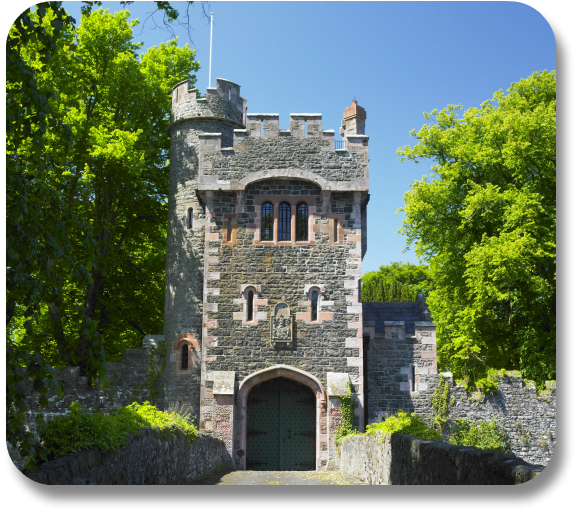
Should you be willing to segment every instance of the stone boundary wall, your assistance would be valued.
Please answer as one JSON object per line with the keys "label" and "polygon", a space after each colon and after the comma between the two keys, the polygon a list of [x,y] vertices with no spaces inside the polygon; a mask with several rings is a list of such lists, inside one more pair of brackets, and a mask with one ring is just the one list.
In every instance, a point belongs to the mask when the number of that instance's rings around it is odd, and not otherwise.
{"label": "stone boundary wall", "polygon": [[385,435],[355,436],[344,439],[341,445],[341,472],[358,478],[371,485],[506,485],[519,484],[532,479],[543,470],[545,466],[535,466],[511,455],[487,451],[480,451],[467,447],[450,445],[439,441],[429,441],[402,434]]}
{"label": "stone boundary wall", "polygon": [[193,444],[183,436],[173,436],[168,440],[160,439],[158,431],[152,428],[146,428],[137,436],[133,436],[129,445],[113,453],[103,453],[98,448],[94,448],[67,455],[55,460],[42,464],[37,471],[23,473],[34,482],[49,485],[168,485],[189,484],[204,475],[213,472],[223,461],[223,441],[202,434]]}
{"label": "stone boundary wall", "polygon": [[547,465],[552,456],[556,443],[556,381],[546,382],[546,391],[538,392],[532,382],[524,381],[521,376],[513,372],[506,372],[505,376],[498,378],[499,392],[482,397],[477,393],[468,393],[463,386],[455,384],[450,372],[440,374],[450,381],[450,400],[454,398],[454,403],[449,409],[449,416],[453,421],[457,418],[466,419],[471,422],[489,421],[493,419],[503,427],[510,441],[512,453],[532,464]]}
{"label": "stone boundary wall", "polygon": [[[142,348],[124,350],[122,363],[107,363],[109,384],[105,388],[99,378],[94,386],[89,386],[87,377],[80,376],[80,367],[67,367],[55,370],[56,377],[62,392],[62,398],[54,391],[49,389],[46,395],[49,403],[46,407],[40,407],[38,403],[40,394],[33,390],[33,381],[29,377],[24,380],[28,396],[26,403],[28,411],[25,415],[25,422],[27,427],[31,432],[36,433],[35,419],[37,414],[43,414],[46,422],[50,422],[55,416],[67,414],[71,402],[80,402],[82,408],[90,412],[112,412],[135,401],[141,403],[147,400],[151,401],[152,382],[150,382],[149,368],[152,360],[153,368],[159,371],[164,354],[159,354],[155,342],[149,340],[150,336],[144,339]],[[157,385],[157,403],[164,403],[164,389],[162,385]]]}

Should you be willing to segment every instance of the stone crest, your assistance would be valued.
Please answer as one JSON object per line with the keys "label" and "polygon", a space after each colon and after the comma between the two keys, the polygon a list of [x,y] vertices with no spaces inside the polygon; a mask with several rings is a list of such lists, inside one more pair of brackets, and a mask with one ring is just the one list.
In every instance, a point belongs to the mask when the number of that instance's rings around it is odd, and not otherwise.
{"label": "stone crest", "polygon": [[272,315],[271,316],[271,344],[280,343],[284,343],[288,346],[292,345],[293,333],[293,324],[289,306],[285,302],[280,302],[275,307]]}

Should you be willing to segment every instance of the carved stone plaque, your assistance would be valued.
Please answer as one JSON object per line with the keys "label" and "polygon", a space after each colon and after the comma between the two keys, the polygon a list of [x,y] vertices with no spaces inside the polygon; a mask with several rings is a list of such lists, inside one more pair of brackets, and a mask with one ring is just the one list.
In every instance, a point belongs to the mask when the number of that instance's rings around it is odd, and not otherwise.
{"label": "carved stone plaque", "polygon": [[289,306],[285,303],[281,302],[275,306],[271,319],[271,344],[280,343],[284,343],[288,346],[292,345],[293,333],[293,324]]}

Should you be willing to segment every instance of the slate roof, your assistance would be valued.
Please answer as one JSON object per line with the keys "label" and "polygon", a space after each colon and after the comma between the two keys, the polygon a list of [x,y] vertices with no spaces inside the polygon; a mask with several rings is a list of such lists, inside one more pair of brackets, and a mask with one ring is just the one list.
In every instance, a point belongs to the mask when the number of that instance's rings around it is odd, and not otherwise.
{"label": "slate roof", "polygon": [[417,302],[365,302],[362,304],[363,322],[375,321],[375,334],[384,333],[383,321],[405,321],[406,335],[415,335],[415,329],[414,322],[423,320]]}

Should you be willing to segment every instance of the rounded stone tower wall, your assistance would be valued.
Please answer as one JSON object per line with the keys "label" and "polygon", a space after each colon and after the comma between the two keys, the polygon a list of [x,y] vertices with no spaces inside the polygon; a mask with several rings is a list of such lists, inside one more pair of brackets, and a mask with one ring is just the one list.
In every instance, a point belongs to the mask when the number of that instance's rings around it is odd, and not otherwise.
{"label": "rounded stone tower wall", "polygon": [[205,226],[205,205],[198,191],[199,145],[199,135],[205,133],[220,133],[223,147],[233,146],[233,129],[243,127],[245,100],[240,97],[240,87],[232,82],[217,78],[217,88],[208,88],[206,98],[198,98],[198,89],[191,88],[189,79],[176,84],[172,93],[172,113],[169,134],[171,138],[168,207],[167,246],[165,281],[164,334],[167,345],[167,367],[163,375],[166,393],[171,403],[160,404],[164,409],[171,405],[188,407],[192,414],[199,418],[202,332]]}

